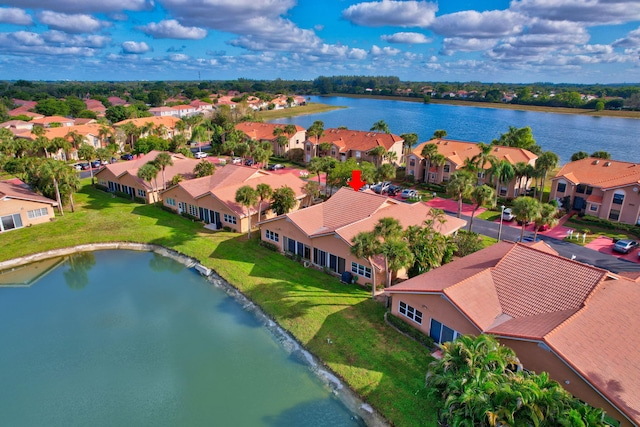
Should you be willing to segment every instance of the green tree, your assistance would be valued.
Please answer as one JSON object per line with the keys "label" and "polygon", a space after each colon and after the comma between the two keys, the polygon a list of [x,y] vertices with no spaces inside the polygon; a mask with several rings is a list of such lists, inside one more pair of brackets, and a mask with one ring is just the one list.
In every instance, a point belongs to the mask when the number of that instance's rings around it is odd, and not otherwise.
{"label": "green tree", "polygon": [[262,207],[262,202],[271,198],[273,194],[273,189],[269,184],[263,183],[259,183],[256,187],[256,192],[258,196],[259,200],[258,213],[258,221],[262,220],[261,219]]}
{"label": "green tree", "polygon": [[546,151],[540,155],[536,161],[535,165],[535,169],[539,172],[539,176],[541,177],[541,184],[540,188],[539,201],[542,202],[546,177],[549,171],[552,170],[558,166],[559,160],[558,155],[550,151]]}
{"label": "green tree", "polygon": [[245,185],[236,190],[235,201],[240,204],[246,208],[248,223],[248,239],[252,238],[251,237],[251,215],[250,208],[255,205],[258,199],[258,195],[255,189],[248,185]]}
{"label": "green tree", "polygon": [[492,140],[492,145],[496,145],[514,147],[526,149],[536,154],[541,154],[541,149],[537,144],[534,138],[530,127],[517,128],[510,125],[508,132],[501,134],[498,140]]}
{"label": "green tree", "polygon": [[211,162],[207,161],[206,159],[202,159],[194,168],[194,174],[196,178],[201,178],[201,177],[213,175],[215,171],[215,165]]}
{"label": "green tree", "polygon": [[507,197],[508,195],[508,188],[509,184],[515,177],[516,172],[512,164],[508,161],[503,159],[503,160],[494,162],[489,172],[496,181],[495,191],[494,195],[495,199],[494,204],[497,204],[497,197],[499,196],[501,184],[504,184],[507,189]]}
{"label": "green tree", "polygon": [[92,185],[94,185],[94,181],[93,170],[91,163],[95,157],[96,153],[94,147],[86,143],[79,146],[77,153],[79,158],[88,162],[89,166]]}
{"label": "green tree", "polygon": [[391,133],[387,123],[383,120],[379,120],[373,124],[370,130],[370,131],[381,132],[386,134],[390,134]]}
{"label": "green tree", "polygon": [[125,120],[130,118],[127,111],[125,107],[121,105],[113,106],[106,109],[105,116],[111,123],[117,123]]}
{"label": "green tree", "polygon": [[[310,139],[310,137],[315,137],[315,142],[317,146],[319,144],[319,140],[324,134],[324,124],[321,120],[317,120],[313,122],[313,123],[307,130],[307,135]],[[318,155],[318,153],[315,154]]]}
{"label": "green tree", "polygon": [[590,157],[601,159],[605,159],[606,160],[611,159],[611,155],[609,152],[605,151],[596,151],[592,153]]}
{"label": "green tree", "polygon": [[67,105],[69,110],[69,114],[73,117],[78,117],[80,112],[86,109],[86,104],[76,96],[68,96],[65,100],[66,105]]}
{"label": "green tree", "polygon": [[458,201],[458,206],[457,217],[460,218],[462,210],[463,199],[469,196],[474,186],[474,178],[470,172],[462,170],[458,170],[452,174],[446,188],[447,193]]}
{"label": "green tree", "polygon": [[308,199],[307,205],[311,207],[314,203],[314,200],[320,196],[321,192],[320,186],[318,183],[311,181],[307,181],[303,187],[303,192],[307,195]]}
{"label": "green tree", "polygon": [[165,152],[160,152],[153,161],[162,173],[162,181],[163,185],[162,188],[164,189],[168,188],[166,187],[167,182],[165,178],[165,171],[167,167],[173,165],[173,161],[171,155]]}
{"label": "green tree", "polygon": [[395,178],[396,174],[396,168],[392,165],[388,163],[384,163],[386,164],[383,164],[377,168],[377,176],[379,181],[387,181]]}
{"label": "green tree", "polygon": [[361,232],[352,238],[350,252],[358,258],[366,259],[371,267],[372,291],[372,298],[375,299],[376,293],[375,267],[372,259],[381,253],[381,243],[373,232]]}
{"label": "green tree", "polygon": [[590,155],[586,152],[582,151],[578,151],[578,152],[573,153],[570,159],[571,162],[575,161],[590,157],[588,156]]}
{"label": "green tree", "polygon": [[512,211],[516,218],[522,223],[521,229],[520,242],[524,237],[525,228],[528,223],[536,220],[541,214],[541,203],[536,199],[526,196],[516,198],[513,202]]}
{"label": "green tree", "polygon": [[379,145],[370,150],[367,154],[375,159],[376,168],[377,167],[381,166],[380,165],[381,160],[386,153],[386,150],[384,146]]}
{"label": "green tree", "polygon": [[407,158],[410,153],[411,149],[418,141],[418,135],[415,133],[407,133],[399,135],[403,140],[403,157],[402,162],[405,163],[407,162]]}
{"label": "green tree", "polygon": [[550,227],[554,227],[558,222],[557,214],[559,210],[553,204],[547,203],[542,203],[539,216],[535,218],[534,223],[535,223],[534,232],[534,241],[537,236],[539,228],[542,226],[548,225]]}
{"label": "green tree", "polygon": [[414,254],[414,262],[408,270],[409,277],[413,277],[438,267],[450,261],[456,249],[455,243],[451,237],[443,235],[438,231],[446,221],[446,217],[443,211],[431,208],[422,226],[409,226],[405,232],[405,236],[407,240],[410,251]]}
{"label": "green tree", "polygon": [[421,156],[426,160],[425,171],[426,178],[426,182],[428,185],[430,175],[430,171],[432,159],[438,154],[438,146],[434,143],[428,143],[422,148],[421,152]]}
{"label": "green tree", "polygon": [[[149,182],[149,185],[152,186],[151,181],[157,181],[157,177],[159,170],[157,166],[152,162],[148,162],[140,167],[137,172],[137,177],[145,181]],[[154,187],[156,188],[152,187],[152,191],[154,194],[154,202],[157,202],[157,194],[156,196],[157,185]]]}
{"label": "green tree", "polygon": [[277,215],[282,215],[287,213],[291,211],[296,205],[297,200],[295,193],[291,188],[287,186],[283,186],[274,190],[272,197],[271,207],[276,214]]}
{"label": "green tree", "polygon": [[470,195],[474,205],[471,215],[469,223],[469,227],[468,231],[471,232],[476,211],[480,207],[486,204],[490,203],[494,206],[494,196],[495,192],[492,188],[485,184],[481,186],[477,186],[473,188]]}
{"label": "green tree", "polygon": [[442,129],[440,129],[435,131],[434,132],[432,138],[433,139],[441,139],[447,136],[448,135],[446,130]]}

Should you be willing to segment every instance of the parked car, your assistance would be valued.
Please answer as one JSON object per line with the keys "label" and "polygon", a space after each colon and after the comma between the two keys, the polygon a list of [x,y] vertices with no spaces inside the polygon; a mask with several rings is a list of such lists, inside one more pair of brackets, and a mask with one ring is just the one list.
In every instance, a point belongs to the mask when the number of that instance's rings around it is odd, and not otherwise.
{"label": "parked car", "polygon": [[133,160],[133,155],[128,153],[124,153],[126,154],[121,155],[121,159],[124,160]]}
{"label": "parked car", "polygon": [[[525,243],[537,242],[541,240],[539,237],[534,238],[532,235],[527,235],[529,236],[525,236],[522,238],[522,242]],[[521,242],[520,237],[518,237],[517,242]]]}
{"label": "parked car", "polygon": [[255,163],[256,162],[252,159],[246,159],[244,163],[247,166],[253,166]]}
{"label": "parked car", "polygon": [[267,168],[269,170],[275,171],[276,170],[284,169],[284,166],[281,164],[269,164]]}
{"label": "parked car", "polygon": [[208,154],[205,152],[200,151],[195,153],[195,158],[198,159],[202,159],[208,157]]}
{"label": "parked car", "polygon": [[512,209],[510,208],[505,208],[502,214],[502,219],[505,221],[512,221],[515,217],[516,216],[512,213]]}
{"label": "parked car", "polygon": [[378,194],[385,194],[388,190],[388,189],[391,184],[390,180],[376,184],[375,186],[371,187],[373,191]]}
{"label": "parked car", "polygon": [[518,225],[523,225],[523,222],[525,226],[530,224],[531,221],[529,220],[524,220],[518,219],[517,222]]}
{"label": "parked car", "polygon": [[101,160],[100,163],[102,165],[107,165],[110,163],[106,160]]}
{"label": "parked car", "polygon": [[233,157],[231,161],[232,164],[240,164],[242,163],[242,159],[239,157]]}
{"label": "parked car", "polygon": [[101,161],[99,160],[95,160],[91,162],[91,167],[94,168],[99,168],[101,165]]}
{"label": "parked car", "polygon": [[72,165],[73,168],[77,170],[83,170],[82,163],[79,163]]}
{"label": "parked car", "polygon": [[358,190],[360,191],[364,191],[370,189],[372,186],[369,184],[365,184]]}
{"label": "parked car", "polygon": [[400,195],[403,199],[416,198],[418,197],[418,193],[416,190],[410,189],[404,189],[401,193]]}
{"label": "parked car", "polygon": [[638,242],[634,240],[628,239],[622,239],[615,242],[612,249],[616,252],[626,254],[628,253],[638,246]]}
{"label": "parked car", "polygon": [[403,191],[403,188],[398,186],[392,185],[388,187],[387,193],[388,195],[393,197],[399,194]]}
{"label": "parked car", "polygon": [[89,170],[90,168],[90,167],[89,163],[83,162],[85,163],[79,163],[79,164],[81,168],[81,170]]}

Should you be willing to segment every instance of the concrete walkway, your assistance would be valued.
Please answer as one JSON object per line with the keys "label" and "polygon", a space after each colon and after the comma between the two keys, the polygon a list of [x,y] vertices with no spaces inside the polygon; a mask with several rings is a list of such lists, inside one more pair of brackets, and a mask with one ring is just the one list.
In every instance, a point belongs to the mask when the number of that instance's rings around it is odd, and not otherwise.
{"label": "concrete walkway", "polygon": [[[434,208],[440,209],[446,212],[450,212],[456,214],[458,210],[458,201],[451,199],[447,199],[436,197],[426,202],[427,205]],[[463,203],[462,210],[462,215],[470,216],[473,211],[473,205]],[[475,216],[479,215],[488,209],[481,207],[475,212]]]}

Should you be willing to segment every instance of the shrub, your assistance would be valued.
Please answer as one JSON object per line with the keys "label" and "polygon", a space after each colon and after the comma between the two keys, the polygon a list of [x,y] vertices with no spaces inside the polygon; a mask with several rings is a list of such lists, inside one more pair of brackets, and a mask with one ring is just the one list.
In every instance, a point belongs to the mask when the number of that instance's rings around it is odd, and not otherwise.
{"label": "shrub", "polygon": [[162,205],[160,205],[160,208],[165,211],[175,214],[178,212],[174,209],[168,206]]}
{"label": "shrub", "polygon": [[397,317],[388,312],[386,316],[386,319],[389,324],[407,336],[428,348],[434,348],[434,340],[430,337],[419,330],[409,325]]}
{"label": "shrub", "polygon": [[459,230],[457,234],[454,238],[454,241],[457,247],[455,254],[456,256],[463,257],[482,249],[483,245],[479,234],[474,232],[470,232],[465,230]]}
{"label": "shrub", "polygon": [[181,215],[182,216],[193,221],[200,221],[200,219],[196,217],[185,212],[182,212]]}
{"label": "shrub", "polygon": [[109,191],[108,187],[99,184],[95,184],[95,188],[102,191],[107,192]]}
{"label": "shrub", "polygon": [[276,245],[272,243],[261,240],[259,241],[259,245],[271,251],[278,252],[279,252],[279,247]]}
{"label": "shrub", "polygon": [[410,183],[415,183],[415,176],[413,175],[406,175],[405,178],[406,181]]}
{"label": "shrub", "polygon": [[134,197],[134,201],[137,203],[142,204],[146,204],[147,202],[147,200],[143,198],[137,197],[138,196]]}
{"label": "shrub", "polygon": [[229,232],[233,231],[232,230],[229,226],[223,226],[223,230]]}

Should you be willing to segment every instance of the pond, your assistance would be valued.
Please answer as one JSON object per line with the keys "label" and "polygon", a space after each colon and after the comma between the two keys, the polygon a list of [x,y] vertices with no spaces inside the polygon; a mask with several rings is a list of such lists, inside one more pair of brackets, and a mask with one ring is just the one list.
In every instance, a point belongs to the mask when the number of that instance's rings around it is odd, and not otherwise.
{"label": "pond", "polygon": [[174,260],[151,252],[115,251],[84,252],[64,259],[52,260],[0,276],[0,344],[0,418],[5,426],[192,426],[211,425],[244,426],[352,426],[363,425],[313,372],[309,364],[295,352],[287,351],[286,340],[271,333],[255,315],[245,310],[240,303],[197,273]]}

